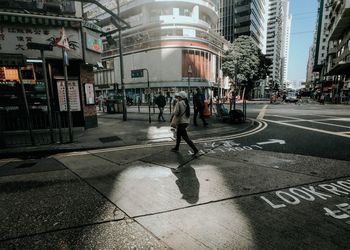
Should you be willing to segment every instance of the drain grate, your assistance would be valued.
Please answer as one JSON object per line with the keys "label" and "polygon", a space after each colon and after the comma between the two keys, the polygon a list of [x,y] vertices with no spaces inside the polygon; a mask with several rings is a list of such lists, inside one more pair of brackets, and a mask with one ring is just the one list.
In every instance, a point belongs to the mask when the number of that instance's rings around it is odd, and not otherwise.
{"label": "drain grate", "polygon": [[37,164],[36,162],[33,162],[29,163],[23,163],[17,166],[16,168],[28,168],[32,167]]}
{"label": "drain grate", "polygon": [[105,143],[117,141],[121,140],[122,139],[117,136],[110,136],[112,137],[107,137],[99,138],[99,140],[103,143]]}

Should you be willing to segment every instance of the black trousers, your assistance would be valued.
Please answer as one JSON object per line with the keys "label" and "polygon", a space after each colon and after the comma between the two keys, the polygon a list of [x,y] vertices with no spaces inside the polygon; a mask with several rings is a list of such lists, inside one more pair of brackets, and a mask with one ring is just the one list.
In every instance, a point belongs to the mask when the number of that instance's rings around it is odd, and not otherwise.
{"label": "black trousers", "polygon": [[164,116],[163,118],[164,107],[160,107],[158,106],[159,111],[158,120],[158,121],[162,121],[160,120],[165,121]]}
{"label": "black trousers", "polygon": [[181,140],[181,137],[185,140],[187,144],[191,147],[194,152],[197,152],[198,150],[192,141],[188,136],[186,128],[187,128],[188,124],[180,124],[177,126],[176,135],[176,144],[175,148],[178,149],[179,149],[180,144]]}
{"label": "black trousers", "polygon": [[199,113],[199,117],[202,121],[204,126],[205,125],[207,124],[206,120],[205,120],[203,115],[204,109],[202,108],[194,108],[194,114],[193,121],[194,125],[197,125],[197,117]]}

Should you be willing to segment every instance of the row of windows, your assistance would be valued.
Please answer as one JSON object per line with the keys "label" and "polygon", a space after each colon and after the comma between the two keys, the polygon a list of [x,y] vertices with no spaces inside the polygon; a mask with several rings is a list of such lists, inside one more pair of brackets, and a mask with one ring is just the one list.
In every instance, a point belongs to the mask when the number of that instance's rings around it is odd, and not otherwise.
{"label": "row of windows", "polygon": [[[210,44],[214,47],[222,47],[221,43],[216,37],[211,34],[201,30],[190,30],[179,28],[172,28],[170,29],[155,29],[142,32],[128,36],[123,37],[122,41],[124,52],[133,51],[133,50],[149,48],[150,47],[159,46],[161,38],[172,37],[191,37],[204,40]],[[118,51],[115,48],[116,44],[104,44],[104,51],[106,51],[105,56],[109,56],[109,51],[113,50],[114,51]]]}

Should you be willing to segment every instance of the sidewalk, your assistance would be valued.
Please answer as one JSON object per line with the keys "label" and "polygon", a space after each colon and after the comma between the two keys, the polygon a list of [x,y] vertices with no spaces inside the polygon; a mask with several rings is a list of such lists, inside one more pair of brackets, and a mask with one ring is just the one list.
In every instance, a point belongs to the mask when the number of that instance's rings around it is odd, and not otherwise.
{"label": "sidewalk", "polygon": [[187,145],[181,145],[179,153],[170,152],[171,146],[161,144],[131,146],[106,150],[57,155],[49,158],[23,161],[0,162],[0,249],[198,249],[348,249],[350,243],[349,232],[349,201],[350,175],[349,162],[301,155],[274,152],[251,148],[232,142],[199,145],[206,153],[195,157],[189,156]]}
{"label": "sidewalk", "polygon": [[[174,136],[169,126],[170,114],[169,109],[165,108],[164,116],[167,122],[158,122],[158,108],[153,114],[153,107],[151,110],[151,124],[149,121],[148,107],[144,106],[141,107],[141,111],[139,114],[137,106],[128,107],[127,121],[123,121],[123,116],[121,113],[109,114],[102,112],[98,112],[98,127],[86,130],[74,130],[73,136],[74,138],[74,143],[56,144],[34,146],[6,148],[0,149],[0,157],[20,157],[25,155],[34,157],[47,155],[61,152],[76,151],[115,147],[139,144],[147,144],[161,142],[170,142],[174,141]],[[243,123],[232,124],[223,122],[214,115],[206,119],[209,123],[209,127],[203,127],[201,120],[198,121],[198,127],[190,125],[188,129],[190,138],[194,139],[239,133],[248,129],[254,127],[254,122],[248,119]]]}

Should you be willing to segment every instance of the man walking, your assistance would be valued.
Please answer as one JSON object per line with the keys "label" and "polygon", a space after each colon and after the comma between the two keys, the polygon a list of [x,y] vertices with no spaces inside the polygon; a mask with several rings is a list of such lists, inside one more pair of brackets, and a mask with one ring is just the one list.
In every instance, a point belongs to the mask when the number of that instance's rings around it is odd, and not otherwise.
{"label": "man walking", "polygon": [[164,107],[166,106],[166,99],[164,95],[163,96],[162,92],[159,92],[159,96],[156,98],[155,102],[158,107],[159,111],[158,119],[159,123],[161,121],[165,122],[165,120],[163,116]]}
{"label": "man walking", "polygon": [[196,88],[196,92],[193,97],[194,112],[194,116],[193,123],[194,121],[194,126],[197,126],[197,116],[199,113],[199,117],[202,121],[204,126],[206,127],[208,124],[204,118],[203,114],[204,108],[204,96],[201,92],[200,88]]}

